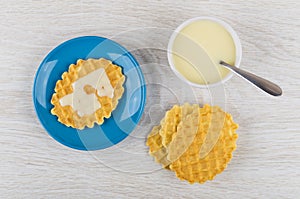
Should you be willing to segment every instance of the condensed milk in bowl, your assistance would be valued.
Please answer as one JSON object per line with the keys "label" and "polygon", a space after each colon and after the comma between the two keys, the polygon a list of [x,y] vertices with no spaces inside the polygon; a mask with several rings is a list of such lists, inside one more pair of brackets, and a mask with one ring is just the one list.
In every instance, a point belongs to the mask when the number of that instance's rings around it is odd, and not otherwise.
{"label": "condensed milk in bowl", "polygon": [[174,32],[169,40],[168,49],[168,60],[171,68],[178,77],[189,84],[193,86],[206,88],[208,86],[215,86],[223,83],[232,77],[232,72],[219,64],[221,60],[237,67],[240,65],[242,54],[242,49],[240,41],[235,31],[225,22],[216,18],[210,17],[197,17],[188,20],[181,24]]}

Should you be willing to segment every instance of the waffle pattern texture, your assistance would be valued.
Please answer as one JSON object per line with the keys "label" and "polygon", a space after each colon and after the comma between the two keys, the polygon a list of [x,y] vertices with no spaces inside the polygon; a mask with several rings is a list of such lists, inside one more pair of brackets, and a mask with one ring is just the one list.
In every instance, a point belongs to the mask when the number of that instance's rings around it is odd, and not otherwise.
{"label": "waffle pattern texture", "polygon": [[232,153],[236,148],[236,141],[238,137],[235,131],[239,127],[233,120],[231,115],[225,112],[219,107],[215,106],[205,105],[202,108],[196,105],[185,104],[181,106],[176,105],[167,112],[159,125],[154,127],[148,136],[146,144],[149,148],[149,154],[154,157],[155,161],[163,165],[162,167],[173,171],[179,179],[188,181],[190,183],[203,183],[209,180],[213,180],[216,175],[220,173],[226,168],[232,157]]}
{"label": "waffle pattern texture", "polygon": [[[85,60],[79,59],[76,64],[70,64],[68,71],[62,74],[62,79],[57,81],[51,101],[54,107],[51,110],[51,114],[58,116],[58,121],[67,126],[79,129],[82,129],[86,127],[92,128],[94,125],[96,123],[100,125],[104,122],[104,118],[109,118],[112,112],[117,106],[119,100],[122,96],[124,92],[123,84],[125,80],[125,76],[123,75],[121,67],[115,65],[110,61],[103,58],[98,59],[89,59]],[[92,72],[100,68],[103,68],[107,75],[114,90],[114,94],[112,98],[105,96],[99,96],[95,89],[89,88],[87,86],[86,92],[89,94],[95,94],[98,100],[102,107],[98,109],[92,114],[80,116],[78,114],[70,105],[64,106],[60,105],[60,99],[66,95],[73,93],[73,89],[72,84],[79,79]]]}

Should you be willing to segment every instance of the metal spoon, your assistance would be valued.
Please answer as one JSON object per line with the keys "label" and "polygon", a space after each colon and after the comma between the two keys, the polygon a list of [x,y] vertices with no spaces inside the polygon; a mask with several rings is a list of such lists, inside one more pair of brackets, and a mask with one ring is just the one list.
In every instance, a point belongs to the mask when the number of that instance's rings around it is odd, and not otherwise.
{"label": "metal spoon", "polygon": [[243,77],[256,86],[261,89],[273,96],[278,96],[282,95],[282,90],[279,86],[274,83],[270,82],[270,81],[258,76],[254,74],[236,67],[236,66],[231,65],[223,61],[220,61],[220,64],[230,70]]}

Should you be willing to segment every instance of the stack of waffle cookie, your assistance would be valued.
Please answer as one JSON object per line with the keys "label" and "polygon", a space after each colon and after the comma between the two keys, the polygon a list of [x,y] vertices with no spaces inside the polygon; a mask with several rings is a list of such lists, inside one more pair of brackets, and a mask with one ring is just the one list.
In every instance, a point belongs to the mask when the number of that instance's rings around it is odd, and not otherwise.
{"label": "stack of waffle cookie", "polygon": [[208,180],[212,180],[216,175],[224,170],[232,157],[232,153],[236,148],[236,141],[238,136],[234,131],[239,127],[233,120],[230,114],[226,113],[220,108],[216,106],[205,105],[202,108],[197,105],[185,104],[181,106],[176,105],[165,113],[165,117],[161,120],[160,125],[154,127],[148,136],[146,144],[149,148],[149,154],[154,157],[155,161],[161,164],[163,168],[174,171],[177,177],[182,180],[186,180],[191,183],[203,183]]}

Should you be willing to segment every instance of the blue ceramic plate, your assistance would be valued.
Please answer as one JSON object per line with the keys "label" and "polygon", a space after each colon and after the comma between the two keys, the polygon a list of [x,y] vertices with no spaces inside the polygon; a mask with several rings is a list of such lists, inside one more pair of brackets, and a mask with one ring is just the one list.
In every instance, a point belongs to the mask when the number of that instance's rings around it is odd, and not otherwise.
{"label": "blue ceramic plate", "polygon": [[[85,36],[66,41],[57,47],[48,54],[41,64],[36,74],[33,87],[33,99],[35,110],[40,121],[49,134],[56,140],[62,144],[75,149],[84,150],[95,150],[107,148],[118,143],[127,137],[133,130],[139,121],[142,115],[144,109],[146,93],[146,89],[143,75],[139,66],[135,59],[126,49],[115,42],[105,38],[93,36]],[[82,130],[78,130],[64,125],[57,121],[57,117],[51,114],[50,111],[53,107],[50,101],[54,91],[56,81],[60,79],[63,72],[67,71],[70,64],[75,63],[78,59],[101,58],[101,57],[112,60],[114,64],[121,66],[126,79],[124,85],[125,91],[117,107],[113,112],[111,117],[105,120],[102,125],[95,125],[94,128],[86,128]]]}

